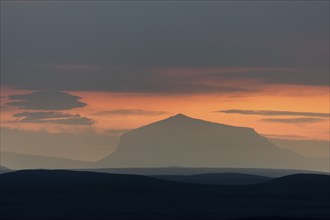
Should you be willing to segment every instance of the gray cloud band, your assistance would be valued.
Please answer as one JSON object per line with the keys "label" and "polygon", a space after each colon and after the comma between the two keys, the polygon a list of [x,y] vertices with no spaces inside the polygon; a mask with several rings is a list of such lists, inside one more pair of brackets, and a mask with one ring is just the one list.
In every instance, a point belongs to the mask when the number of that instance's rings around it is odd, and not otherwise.
{"label": "gray cloud band", "polygon": [[316,118],[304,117],[302,118],[267,118],[259,120],[259,121],[266,122],[277,123],[294,124],[308,124],[321,122],[327,120],[323,118]]}
{"label": "gray cloud band", "polygon": [[263,110],[248,110],[234,109],[231,109],[227,110],[223,110],[215,111],[219,113],[236,114],[253,115],[272,116],[309,116],[316,117],[329,118],[329,113],[309,112],[301,112],[287,111],[283,111]]}
{"label": "gray cloud band", "polygon": [[19,118],[19,122],[36,123],[48,123],[55,124],[74,125],[90,125],[94,123],[94,121],[93,120],[86,117],[82,117],[78,114],[71,114],[59,112],[23,112],[15,114],[14,113],[13,117]]}
{"label": "gray cloud band", "polygon": [[9,96],[10,102],[6,103],[9,106],[16,106],[22,109],[39,110],[67,110],[75,108],[87,106],[85,103],[79,101],[80,97],[75,96],[64,92],[58,91],[39,91],[27,94],[22,94]]}
{"label": "gray cloud band", "polygon": [[155,116],[167,114],[171,114],[170,113],[162,111],[154,111],[138,109],[115,109],[113,110],[103,111],[95,113],[94,115],[122,115],[126,116],[130,115],[141,116]]}

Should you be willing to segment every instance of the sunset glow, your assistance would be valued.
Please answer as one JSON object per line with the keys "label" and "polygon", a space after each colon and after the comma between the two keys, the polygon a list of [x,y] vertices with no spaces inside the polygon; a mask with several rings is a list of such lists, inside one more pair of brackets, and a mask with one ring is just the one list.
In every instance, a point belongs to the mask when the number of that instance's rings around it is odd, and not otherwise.
{"label": "sunset glow", "polygon": [[[87,2],[21,1],[3,1],[1,11],[1,130],[6,138],[2,142],[2,151],[33,153],[78,158],[90,160],[104,156],[104,148],[108,153],[113,151],[120,136],[128,131],[181,113],[194,118],[230,125],[253,128],[259,133],[271,139],[301,140],[329,142],[329,22],[328,1],[308,2],[289,2],[283,1],[267,3],[253,1],[248,3],[220,1],[208,1],[202,4],[195,2],[139,2],[133,5],[128,2],[97,1],[94,5]],[[56,135],[71,138],[71,133],[73,139],[63,144],[82,148],[89,153],[66,151],[64,147],[60,149],[53,140]],[[90,146],[85,146],[78,137],[83,137],[93,133]],[[44,148],[39,135],[49,136],[49,145]],[[311,146],[309,151],[317,151]]]}

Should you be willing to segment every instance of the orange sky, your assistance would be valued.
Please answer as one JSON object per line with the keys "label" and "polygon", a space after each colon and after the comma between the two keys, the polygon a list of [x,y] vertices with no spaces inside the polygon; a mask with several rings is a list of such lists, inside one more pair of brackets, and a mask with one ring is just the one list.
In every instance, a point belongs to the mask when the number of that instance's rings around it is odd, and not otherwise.
{"label": "orange sky", "polygon": [[[224,94],[220,95],[213,93],[209,94],[181,95],[153,95],[121,93],[97,92],[68,92],[71,94],[81,97],[80,101],[87,103],[86,107],[63,111],[69,113],[76,114],[93,119],[95,122],[92,126],[96,131],[101,132],[112,130],[122,130],[135,128],[170,116],[178,113],[182,113],[189,116],[206,120],[230,125],[251,127],[261,134],[281,136],[295,136],[307,139],[329,140],[329,119],[327,118],[322,121],[313,123],[300,123],[296,124],[288,123],[264,122],[259,120],[266,118],[295,118],[291,116],[273,116],[251,115],[217,113],[214,111],[229,109],[260,110],[270,110],[304,112],[316,112],[325,113],[329,112],[329,87],[277,85],[267,87],[258,92],[246,94],[242,93],[241,94],[229,95]],[[11,117],[14,113],[23,112],[16,107],[7,107],[1,113],[2,116],[1,121],[3,126],[28,130],[47,130],[51,132],[78,132],[85,129],[86,126],[41,124],[35,123],[16,123],[12,121],[19,119]],[[153,115],[119,114],[107,114],[106,111],[115,110],[119,109],[132,110],[140,110],[160,112],[165,112]],[[3,92],[3,103],[7,102],[6,96],[25,92],[7,88]]]}

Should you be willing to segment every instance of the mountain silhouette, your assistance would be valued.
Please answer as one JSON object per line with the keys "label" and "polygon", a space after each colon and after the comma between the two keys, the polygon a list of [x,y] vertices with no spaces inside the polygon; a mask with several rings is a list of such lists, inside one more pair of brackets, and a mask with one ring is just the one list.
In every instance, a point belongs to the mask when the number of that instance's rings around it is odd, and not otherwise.
{"label": "mountain silhouette", "polygon": [[193,167],[229,167],[238,168],[242,167],[257,168],[299,169],[327,170],[327,164],[312,162],[305,158],[290,151],[278,148],[264,137],[258,134],[254,129],[245,127],[238,127],[205,121],[188,117],[182,114],[179,114],[168,118],[130,131],[122,135],[119,143],[115,152],[109,156],[98,162],[101,167],[166,167],[170,166]]}
{"label": "mountain silhouette", "polygon": [[283,177],[259,184],[235,186],[226,186],[183,183],[158,179],[146,176],[84,172],[61,170],[23,170],[0,175],[0,188],[1,192],[0,203],[1,207],[0,214],[3,219],[115,219],[176,219],[199,219],[214,220],[264,216],[277,217],[276,219],[328,219],[330,215],[330,206],[329,201],[330,191],[329,184],[330,175],[310,175],[302,174]]}

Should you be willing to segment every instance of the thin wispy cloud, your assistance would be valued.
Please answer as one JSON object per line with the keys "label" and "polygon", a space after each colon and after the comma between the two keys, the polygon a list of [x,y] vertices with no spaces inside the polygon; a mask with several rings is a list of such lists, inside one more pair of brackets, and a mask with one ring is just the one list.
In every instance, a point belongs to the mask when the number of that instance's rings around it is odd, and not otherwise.
{"label": "thin wispy cloud", "polygon": [[131,116],[129,115],[138,116],[156,116],[170,114],[170,113],[163,111],[154,111],[138,109],[113,109],[115,110],[101,111],[94,114],[95,115],[116,115]]}
{"label": "thin wispy cloud", "polygon": [[316,117],[329,118],[329,113],[311,112],[303,112],[289,111],[285,111],[265,110],[250,110],[234,109],[231,109],[227,110],[223,110],[215,111],[219,113],[233,114],[252,115],[271,116],[307,116]]}
{"label": "thin wispy cloud", "polygon": [[297,135],[291,134],[262,134],[264,136],[270,139],[280,139],[284,140],[282,139],[289,140],[314,140],[316,139],[308,136]]}
{"label": "thin wispy cloud", "polygon": [[259,121],[264,122],[278,123],[295,124],[306,124],[322,122],[323,121],[327,119],[321,118],[306,117],[302,117],[300,118],[267,118],[259,120]]}

